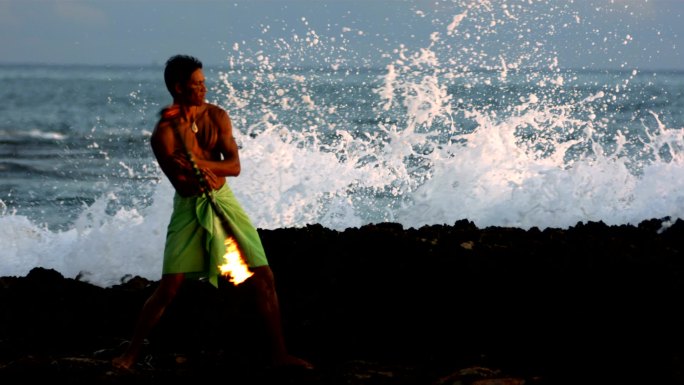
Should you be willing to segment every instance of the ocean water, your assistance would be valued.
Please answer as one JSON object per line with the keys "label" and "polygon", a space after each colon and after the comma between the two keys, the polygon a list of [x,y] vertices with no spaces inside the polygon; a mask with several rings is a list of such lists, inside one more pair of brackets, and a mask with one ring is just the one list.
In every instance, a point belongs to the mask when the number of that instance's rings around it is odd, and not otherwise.
{"label": "ocean water", "polygon": [[[609,225],[634,224],[653,218],[684,219],[684,72],[653,71],[625,66],[617,70],[565,68],[540,37],[497,47],[497,56],[490,53],[496,24],[473,9],[456,13],[436,29],[423,48],[411,50],[398,43],[396,50],[379,52],[362,61],[333,36],[310,35],[261,42],[259,46],[232,45],[223,64],[205,68],[209,88],[208,101],[220,105],[230,113],[241,152],[242,174],[228,182],[258,228],[301,227],[315,223],[338,230],[381,222],[400,222],[405,228],[470,220],[479,227],[566,228],[579,222],[602,221]],[[0,226],[0,276],[24,275],[35,266],[53,268],[65,275],[106,287],[136,275],[158,280],[173,191],[152,156],[148,140],[160,109],[171,101],[163,83],[161,66],[98,66],[0,65]],[[534,17],[537,7],[514,20]],[[459,33],[458,44],[448,38]]]}

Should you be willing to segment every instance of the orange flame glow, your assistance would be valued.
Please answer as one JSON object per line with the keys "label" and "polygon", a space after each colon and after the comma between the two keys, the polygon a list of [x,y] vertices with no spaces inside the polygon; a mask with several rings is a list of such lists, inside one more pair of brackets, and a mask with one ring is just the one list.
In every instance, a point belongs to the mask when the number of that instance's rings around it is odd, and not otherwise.
{"label": "orange flame glow", "polygon": [[222,275],[229,277],[230,282],[236,285],[238,285],[253,275],[253,274],[248,268],[243,259],[237,246],[237,244],[233,237],[227,237],[225,241],[226,253],[223,258],[225,263],[219,266]]}

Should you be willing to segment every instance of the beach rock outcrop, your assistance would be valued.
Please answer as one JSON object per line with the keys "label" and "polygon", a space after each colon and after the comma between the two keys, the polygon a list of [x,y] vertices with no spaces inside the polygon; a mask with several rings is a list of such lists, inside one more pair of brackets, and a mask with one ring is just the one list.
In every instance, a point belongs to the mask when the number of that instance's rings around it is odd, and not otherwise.
{"label": "beach rock outcrop", "polygon": [[117,373],[110,368],[109,360],[122,349],[131,333],[138,311],[157,283],[140,277],[123,277],[120,285],[104,288],[38,266],[25,277],[0,277],[0,384],[59,382],[78,384],[159,384],[174,380],[221,380],[233,383],[324,384],[503,384],[642,383],[675,384],[684,382],[684,318],[680,309],[684,298],[684,221],[664,219],[651,219],[636,225],[609,226],[601,222],[580,223],[567,229],[478,228],[467,220],[415,229],[388,222],[336,231],[318,225],[259,231],[276,278],[286,335],[291,351],[314,362],[318,369],[312,372],[277,370],[267,367],[265,340],[250,300],[250,285],[234,286],[225,280],[217,289],[204,282],[189,280],[150,337],[135,373]]}

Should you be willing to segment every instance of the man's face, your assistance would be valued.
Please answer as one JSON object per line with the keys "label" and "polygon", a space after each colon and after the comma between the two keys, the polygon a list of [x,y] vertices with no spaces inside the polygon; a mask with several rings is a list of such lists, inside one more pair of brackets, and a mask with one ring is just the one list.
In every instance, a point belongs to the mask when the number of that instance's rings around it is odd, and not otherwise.
{"label": "man's face", "polygon": [[181,86],[181,95],[185,103],[195,106],[199,106],[204,105],[206,93],[205,78],[202,70],[200,69],[195,70],[186,84]]}

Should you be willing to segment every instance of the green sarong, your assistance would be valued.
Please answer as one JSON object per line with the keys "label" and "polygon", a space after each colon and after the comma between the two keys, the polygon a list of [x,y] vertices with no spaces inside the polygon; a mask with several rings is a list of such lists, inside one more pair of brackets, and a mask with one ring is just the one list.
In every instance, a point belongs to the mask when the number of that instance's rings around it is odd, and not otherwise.
{"label": "green sarong", "polygon": [[[226,233],[219,217],[214,211],[208,197],[204,194],[199,197],[182,197],[176,193],[174,197],[174,206],[167,232],[162,274],[177,273],[184,273],[189,278],[207,278],[214,286],[218,285],[219,266],[224,263],[223,258],[226,252],[225,241]],[[237,201],[232,192],[226,183],[222,188],[213,192],[217,204],[226,214],[229,219],[229,226],[241,252],[246,264],[250,267],[264,266],[268,263],[259,235],[248,216]]]}

